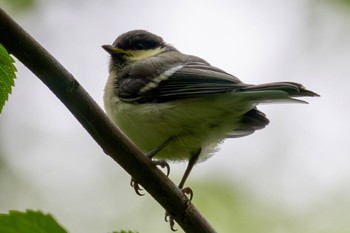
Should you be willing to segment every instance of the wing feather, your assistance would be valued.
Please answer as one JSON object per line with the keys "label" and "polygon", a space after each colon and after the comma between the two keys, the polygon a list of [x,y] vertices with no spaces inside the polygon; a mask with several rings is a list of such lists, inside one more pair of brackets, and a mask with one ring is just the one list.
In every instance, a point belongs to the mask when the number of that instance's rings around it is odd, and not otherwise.
{"label": "wing feather", "polygon": [[178,52],[168,52],[167,55],[161,54],[157,56],[144,59],[134,62],[127,66],[121,71],[116,80],[116,93],[123,101],[130,102],[144,103],[151,102],[164,102],[173,101],[186,98],[194,98],[230,92],[242,96],[246,99],[257,103],[283,101],[289,101],[306,102],[301,100],[297,100],[291,97],[312,96],[317,96],[317,94],[304,88],[301,84],[290,82],[279,82],[256,85],[246,84],[242,82],[234,76],[216,67],[212,66],[201,58],[185,55]]}

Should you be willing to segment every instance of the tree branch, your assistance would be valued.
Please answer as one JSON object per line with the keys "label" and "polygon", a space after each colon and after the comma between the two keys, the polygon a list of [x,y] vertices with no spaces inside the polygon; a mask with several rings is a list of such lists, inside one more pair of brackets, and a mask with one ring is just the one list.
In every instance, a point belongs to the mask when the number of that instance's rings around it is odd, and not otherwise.
{"label": "tree branch", "polygon": [[117,129],[91,97],[66,69],[0,8],[0,42],[8,51],[16,57],[40,79],[62,102],[82,125],[100,146],[107,155],[108,155],[141,184],[147,192],[151,194],[168,212],[172,214],[178,224],[187,232],[213,233],[215,231],[205,219],[200,214],[193,204],[191,204],[187,198],[177,186],[166,177],[130,140],[126,138],[122,132]]}

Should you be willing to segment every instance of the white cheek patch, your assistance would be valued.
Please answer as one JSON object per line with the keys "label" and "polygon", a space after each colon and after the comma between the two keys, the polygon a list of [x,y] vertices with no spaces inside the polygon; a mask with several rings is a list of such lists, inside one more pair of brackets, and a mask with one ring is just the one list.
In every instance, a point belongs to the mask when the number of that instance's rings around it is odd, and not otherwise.
{"label": "white cheek patch", "polygon": [[184,65],[180,65],[171,68],[167,70],[161,74],[157,76],[151,81],[144,86],[144,87],[140,89],[139,93],[143,93],[153,89],[157,88],[160,82],[166,80],[174,74],[174,73],[184,67],[182,66]]}

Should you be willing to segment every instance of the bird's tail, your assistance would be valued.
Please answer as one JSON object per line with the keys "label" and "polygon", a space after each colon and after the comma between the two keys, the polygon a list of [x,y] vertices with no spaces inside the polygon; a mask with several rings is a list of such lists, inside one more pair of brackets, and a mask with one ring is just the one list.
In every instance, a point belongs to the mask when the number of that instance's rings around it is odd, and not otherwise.
{"label": "bird's tail", "polygon": [[256,85],[252,85],[242,88],[239,93],[243,94],[246,99],[258,102],[258,103],[281,102],[293,102],[308,103],[305,101],[293,98],[294,97],[312,97],[319,96],[318,94],[305,88],[303,85],[297,83],[289,82],[275,82],[271,83]]}
{"label": "bird's tail", "polygon": [[[300,84],[291,82],[276,82],[274,83],[270,83],[258,85],[251,85],[241,88],[239,92],[235,92],[234,94],[242,98],[239,100],[244,100],[249,102],[255,106],[260,103],[292,102],[302,103],[306,103],[308,102],[298,99],[293,98],[296,97],[308,97],[319,96],[318,94],[307,89]],[[242,118],[240,122],[239,127],[226,136],[232,138],[245,136],[250,134],[257,130],[264,128],[269,122],[264,113],[260,112],[256,107],[243,114]]]}

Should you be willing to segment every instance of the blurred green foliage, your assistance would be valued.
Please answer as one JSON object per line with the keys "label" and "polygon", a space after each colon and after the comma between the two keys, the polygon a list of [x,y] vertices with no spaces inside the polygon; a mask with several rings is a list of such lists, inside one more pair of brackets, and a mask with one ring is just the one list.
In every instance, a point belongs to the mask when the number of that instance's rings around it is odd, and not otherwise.
{"label": "blurred green foliage", "polygon": [[37,0],[0,0],[0,3],[4,3],[7,6],[11,8],[15,11],[24,11],[29,9],[33,7],[37,4]]}
{"label": "blurred green foliage", "polygon": [[[340,196],[338,200],[332,200],[323,203],[323,206],[317,208],[313,211],[296,214],[295,212],[285,209],[277,203],[264,202],[263,198],[259,198],[248,194],[251,193],[239,185],[234,185],[228,180],[222,180],[214,178],[200,182],[198,180],[190,186],[195,190],[193,202],[217,232],[257,233],[270,233],[274,232],[293,233],[297,232],[318,233],[344,233],[349,232],[349,224],[347,216],[347,211],[348,202],[344,197]],[[335,217],[329,218],[331,212]]]}
{"label": "blurred green foliage", "polygon": [[350,0],[339,0],[340,2],[346,5],[350,6]]}
{"label": "blurred green foliage", "polygon": [[[338,8],[350,7],[350,0],[330,0],[322,1],[314,0],[313,2],[314,4],[318,4],[318,6],[321,2],[322,4],[325,3],[329,5],[327,6],[340,7]],[[350,8],[344,8],[346,9],[350,9]]]}
{"label": "blurred green foliage", "polygon": [[260,201],[255,198],[250,196],[240,187],[234,188],[236,186],[228,185],[229,181],[220,181],[217,179],[212,179],[214,180],[196,184],[192,187],[198,193],[193,200],[194,204],[197,205],[201,212],[214,227],[219,232],[236,232],[245,233],[255,232],[264,233],[277,232],[277,229],[282,228],[286,228],[290,230],[282,232],[298,232],[296,228],[297,224],[292,222],[291,218],[287,214],[277,210],[270,205],[265,205]]}

